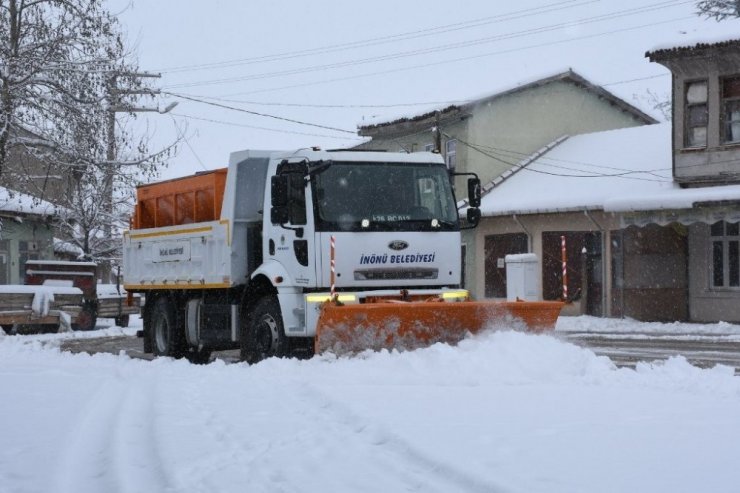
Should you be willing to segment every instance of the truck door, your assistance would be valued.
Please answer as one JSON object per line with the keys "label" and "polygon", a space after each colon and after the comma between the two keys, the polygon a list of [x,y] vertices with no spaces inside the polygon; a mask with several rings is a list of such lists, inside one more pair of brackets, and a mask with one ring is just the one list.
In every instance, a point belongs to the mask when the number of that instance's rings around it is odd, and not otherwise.
{"label": "truck door", "polygon": [[266,239],[267,256],[281,263],[290,274],[292,283],[299,287],[315,286],[316,280],[314,254],[312,208],[306,206],[310,203],[310,188],[306,186],[305,174],[294,165],[279,165],[277,175],[273,178],[271,187],[272,205],[270,213],[272,224]]}

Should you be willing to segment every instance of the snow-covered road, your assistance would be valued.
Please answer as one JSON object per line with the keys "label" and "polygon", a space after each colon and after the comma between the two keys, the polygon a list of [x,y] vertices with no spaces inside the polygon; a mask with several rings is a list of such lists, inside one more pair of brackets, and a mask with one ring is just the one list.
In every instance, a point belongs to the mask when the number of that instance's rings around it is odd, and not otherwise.
{"label": "snow-covered road", "polygon": [[406,354],[375,353],[353,359],[269,360],[254,366],[216,362],[203,367],[166,359],[149,362],[116,355],[62,354],[47,343],[63,336],[0,336],[0,492],[233,492],[417,491],[514,492],[733,491],[740,482],[740,470],[736,466],[740,450],[740,380],[729,368],[697,369],[678,357],[658,366],[638,365],[636,369],[616,369],[607,359],[551,336],[536,336],[502,330],[464,341],[456,348],[440,345]]}

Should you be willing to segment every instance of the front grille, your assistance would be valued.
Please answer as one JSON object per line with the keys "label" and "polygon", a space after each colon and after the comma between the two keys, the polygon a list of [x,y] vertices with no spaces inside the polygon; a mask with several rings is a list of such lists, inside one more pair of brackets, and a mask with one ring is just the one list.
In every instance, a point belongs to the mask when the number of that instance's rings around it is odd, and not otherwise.
{"label": "front grille", "polygon": [[354,280],[432,280],[438,278],[438,269],[432,268],[421,268],[407,269],[376,269],[358,270],[354,271]]}

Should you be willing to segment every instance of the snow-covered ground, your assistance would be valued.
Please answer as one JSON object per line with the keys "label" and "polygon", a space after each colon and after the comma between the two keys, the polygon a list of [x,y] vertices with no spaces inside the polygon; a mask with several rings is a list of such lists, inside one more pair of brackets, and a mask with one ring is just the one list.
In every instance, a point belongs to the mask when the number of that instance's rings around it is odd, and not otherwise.
{"label": "snow-covered ground", "polygon": [[[137,326],[125,329],[114,328],[82,334],[0,337],[0,492],[322,492],[345,491],[390,492],[657,492],[736,491],[740,482],[740,380],[729,367],[701,370],[676,357],[661,365],[639,364],[635,370],[615,368],[609,360],[550,335],[530,335],[502,328],[462,342],[458,347],[439,345],[409,353],[374,353],[347,360],[324,356],[305,361],[272,359],[253,366],[215,362],[203,367],[162,358],[149,363],[124,356],[60,353],[56,346],[65,337],[133,334]],[[673,330],[667,325],[583,318],[562,318],[557,331],[622,330],[638,333]],[[686,325],[685,332],[737,332],[739,327]]]}

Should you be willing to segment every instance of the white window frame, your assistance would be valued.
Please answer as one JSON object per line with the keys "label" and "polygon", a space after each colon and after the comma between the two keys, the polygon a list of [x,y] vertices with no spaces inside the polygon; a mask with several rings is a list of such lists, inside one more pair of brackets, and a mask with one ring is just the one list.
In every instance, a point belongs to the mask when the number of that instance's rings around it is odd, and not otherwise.
{"label": "white window frame", "polygon": [[[708,80],[705,79],[686,81],[684,94],[685,102],[684,107],[685,111],[684,120],[684,144],[685,148],[706,148],[708,139],[708,124],[709,120],[708,109]],[[690,119],[692,109],[702,107],[704,107],[705,121],[705,125],[696,125],[692,126]],[[691,101],[691,87],[700,84],[704,84],[704,101],[699,100]],[[704,128],[704,136],[703,143],[692,143],[692,131],[696,128]]]}
{"label": "white window frame", "polygon": [[[731,103],[740,103],[740,96],[728,97],[725,96],[725,85],[729,80],[736,79],[740,81],[740,76],[736,75],[721,78],[721,123],[721,143],[724,144],[732,144],[730,145],[740,144],[740,111],[733,112],[733,115],[728,117],[728,113],[726,106]],[[737,139],[729,136],[735,132],[731,132],[731,128],[737,129]]]}

